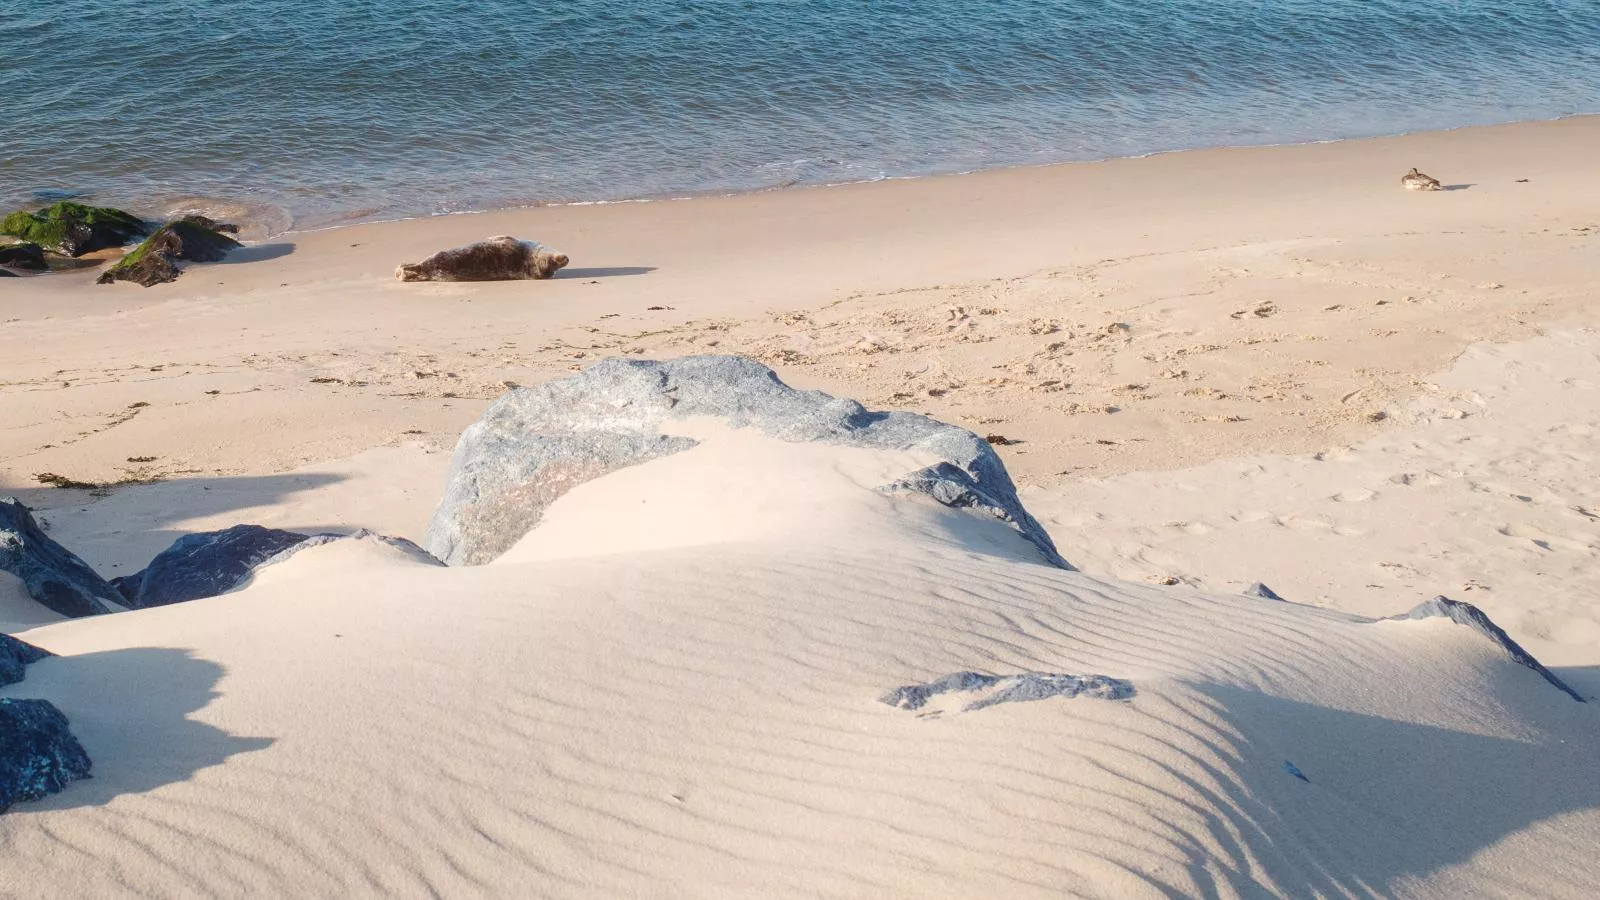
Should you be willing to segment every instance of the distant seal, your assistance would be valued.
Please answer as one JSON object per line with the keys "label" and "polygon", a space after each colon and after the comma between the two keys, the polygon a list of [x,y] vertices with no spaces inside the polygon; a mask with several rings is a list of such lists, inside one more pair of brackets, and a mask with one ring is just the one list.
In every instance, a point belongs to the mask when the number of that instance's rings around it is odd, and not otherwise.
{"label": "distant seal", "polygon": [[1438,180],[1420,172],[1414,167],[1402,177],[1401,182],[1404,189],[1414,191],[1435,191],[1442,190],[1443,186]]}
{"label": "distant seal", "polygon": [[441,251],[416,264],[402,264],[395,272],[400,281],[478,281],[548,279],[569,263],[569,257],[565,254],[536,242],[519,240],[510,236],[496,236],[463,247]]}

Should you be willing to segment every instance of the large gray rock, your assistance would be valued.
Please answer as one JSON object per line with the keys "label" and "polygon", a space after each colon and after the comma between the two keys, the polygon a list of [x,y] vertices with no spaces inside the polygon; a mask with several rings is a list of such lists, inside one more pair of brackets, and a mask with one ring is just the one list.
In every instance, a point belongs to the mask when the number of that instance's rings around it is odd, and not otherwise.
{"label": "large gray rock", "polygon": [[1433,618],[1445,618],[1479,632],[1495,644],[1515,662],[1536,672],[1548,682],[1578,702],[1586,702],[1585,698],[1569,686],[1522,647],[1475,605],[1441,596],[1437,596],[1402,615],[1389,617],[1389,620],[1419,620]]}
{"label": "large gray rock", "polygon": [[16,802],[35,800],[60,791],[73,780],[90,777],[91,761],[81,745],[70,731],[67,718],[52,704],[45,700],[0,698],[0,814]]}
{"label": "large gray rock", "polygon": [[115,580],[127,607],[148,608],[216,596],[227,592],[244,579],[258,566],[282,552],[308,540],[308,535],[250,524],[241,524],[222,530],[185,535],[153,559],[143,571]]}
{"label": "large gray rock", "polygon": [[0,634],[0,687],[24,680],[26,666],[52,655],[47,651],[7,634]]}
{"label": "large gray rock", "polygon": [[26,506],[13,498],[0,499],[0,569],[20,578],[31,597],[62,616],[79,617],[110,612],[107,602],[117,604],[123,601],[113,586],[99,575],[85,562],[44,534]]}
{"label": "large gray rock", "polygon": [[455,452],[443,498],[430,524],[424,547],[450,565],[479,565],[497,558],[537,525],[547,507],[571,488],[615,470],[687,450],[698,443],[690,438],[659,433],[664,422],[710,416],[736,427],[754,427],[777,439],[794,442],[821,442],[876,449],[925,451],[945,462],[908,474],[881,490],[921,492],[947,505],[982,510],[1013,528],[1051,564],[1069,569],[1046,532],[1021,505],[1005,468],[987,442],[969,431],[906,412],[869,412],[855,401],[788,387],[768,368],[744,357],[700,355],[663,362],[611,359],[595,364],[579,375],[505,394],[462,435]]}

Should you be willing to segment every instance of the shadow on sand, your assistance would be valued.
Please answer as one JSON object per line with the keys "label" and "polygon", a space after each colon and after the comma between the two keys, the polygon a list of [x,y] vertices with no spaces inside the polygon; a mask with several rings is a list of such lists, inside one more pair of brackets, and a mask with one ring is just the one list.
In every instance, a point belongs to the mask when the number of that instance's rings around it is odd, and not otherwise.
{"label": "shadow on sand", "polygon": [[589,279],[643,275],[656,271],[656,267],[650,266],[628,266],[618,267],[569,268],[559,271],[554,278],[562,279]]}
{"label": "shadow on sand", "polygon": [[7,817],[42,811],[104,805],[121,794],[141,793],[187,780],[200,770],[220,764],[232,756],[269,747],[273,739],[235,736],[189,717],[219,696],[214,688],[224,673],[222,666],[175,648],[131,648],[42,660],[30,666],[25,680],[0,691],[4,696],[44,698],[56,705],[68,717],[73,732],[92,759],[92,778],[71,783],[64,791],[40,801],[13,806]]}
{"label": "shadow on sand", "polygon": [[280,242],[247,246],[232,250],[217,264],[232,264],[257,262],[275,259],[289,255],[295,251],[296,245],[291,242]]}
{"label": "shadow on sand", "polygon": [[[1190,866],[1190,875],[1225,892],[1262,893],[1253,868],[1288,896],[1390,895],[1399,882],[1467,862],[1481,851],[1537,823],[1571,812],[1600,808],[1600,768],[1593,765],[1593,749],[1600,735],[1592,710],[1549,688],[1534,674],[1510,665],[1497,675],[1485,705],[1518,705],[1547,732],[1510,739],[1387,719],[1269,696],[1253,690],[1214,684],[1192,685],[1233,734],[1212,747],[1223,755],[1227,772],[1201,762],[1205,777],[1180,776],[1209,810],[1207,832],[1227,848],[1228,887],[1220,887],[1198,862]],[[1294,777],[1286,763],[1306,777]]]}
{"label": "shadow on sand", "polygon": [[1443,185],[1442,190],[1447,191],[1460,191],[1469,189],[1475,187],[1475,183],[1462,183],[1458,184]]}

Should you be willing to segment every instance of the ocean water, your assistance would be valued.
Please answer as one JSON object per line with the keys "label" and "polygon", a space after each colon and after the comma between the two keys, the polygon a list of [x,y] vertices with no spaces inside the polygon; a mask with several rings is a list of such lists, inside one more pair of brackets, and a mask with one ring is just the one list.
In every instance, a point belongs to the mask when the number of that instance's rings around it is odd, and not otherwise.
{"label": "ocean water", "polygon": [[1600,0],[569,0],[559,3],[466,0],[261,0],[254,2],[87,0],[70,4],[0,0],[0,86],[8,102],[0,142],[0,205],[75,193],[148,211],[187,197],[243,204],[281,228],[553,202],[636,198],[883,178],[1201,147],[1311,141],[1600,112]]}

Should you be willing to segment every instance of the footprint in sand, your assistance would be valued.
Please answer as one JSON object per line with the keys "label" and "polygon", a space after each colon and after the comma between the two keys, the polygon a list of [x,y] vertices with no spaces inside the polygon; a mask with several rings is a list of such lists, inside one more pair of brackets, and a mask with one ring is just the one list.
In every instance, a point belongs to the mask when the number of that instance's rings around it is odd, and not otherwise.
{"label": "footprint in sand", "polygon": [[1376,492],[1364,489],[1357,489],[1343,491],[1332,496],[1331,499],[1336,502],[1346,503],[1363,502],[1369,501],[1377,496]]}

